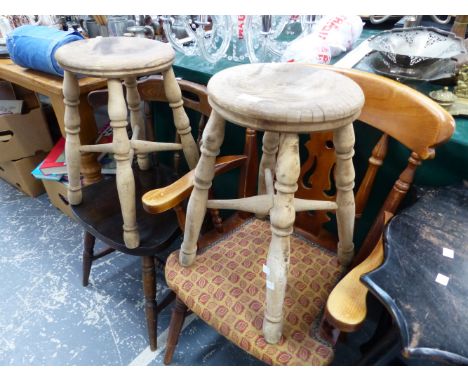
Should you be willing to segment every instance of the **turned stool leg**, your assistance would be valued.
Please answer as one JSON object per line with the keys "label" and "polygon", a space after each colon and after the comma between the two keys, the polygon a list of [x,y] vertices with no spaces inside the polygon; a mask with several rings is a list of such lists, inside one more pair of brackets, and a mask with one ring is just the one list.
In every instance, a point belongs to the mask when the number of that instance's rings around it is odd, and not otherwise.
{"label": "turned stool leg", "polygon": [[81,203],[82,199],[80,172],[80,161],[81,161],[79,132],[80,132],[80,117],[78,108],[80,92],[78,81],[73,73],[66,71],[64,73],[63,90],[65,109],[64,120],[66,136],[65,151],[67,170],[69,180],[68,191],[68,200],[71,205],[77,205]]}
{"label": "turned stool leg", "polygon": [[173,111],[174,123],[182,143],[184,155],[187,161],[189,168],[192,169],[196,166],[199,158],[198,147],[193,138],[191,132],[191,128],[189,120],[184,110],[181,90],[177,82],[172,67],[165,72],[163,74],[164,87],[167,99],[169,100],[169,104]]}
{"label": "turned stool leg", "polygon": [[[262,155],[259,167],[258,184],[258,195],[267,194],[267,189],[265,179],[265,170],[270,169],[271,171],[272,179],[274,179],[275,168],[276,164],[276,156],[278,151],[280,135],[279,133],[266,131],[265,130],[262,142]],[[260,214],[256,214],[257,219],[264,219],[265,215]]]}
{"label": "turned stool leg", "polygon": [[354,125],[350,124],[342,128],[335,130],[333,139],[336,155],[335,181],[337,190],[336,202],[338,206],[336,213],[338,230],[338,258],[342,264],[348,265],[352,258],[354,252],[353,235],[355,216],[355,205],[353,189],[354,185],[355,173],[352,158],[354,154],[354,144],[355,140],[353,126]]}
{"label": "turned stool leg", "polygon": [[208,196],[208,192],[211,187],[214,176],[214,168],[217,155],[224,138],[225,123],[224,119],[213,110],[203,134],[201,152],[201,157],[196,167],[195,172],[194,187],[190,197],[187,209],[187,216],[193,217],[186,221],[184,232],[184,238],[179,255],[179,261],[182,266],[190,266],[195,259],[198,238],[203,220],[205,215]]}
{"label": "turned stool leg", "polygon": [[[137,137],[132,137],[132,139],[137,139],[146,140],[146,135],[145,124],[142,112],[141,111],[141,101],[140,96],[137,89],[137,82],[135,77],[129,77],[124,80],[127,91],[127,101],[128,107],[130,111],[130,122],[133,133]],[[141,170],[148,170],[151,166],[148,154],[146,153],[137,154],[137,159],[138,165]]]}
{"label": "turned stool leg", "polygon": [[145,303],[145,311],[147,323],[147,327],[151,350],[155,351],[157,347],[157,316],[156,293],[156,276],[154,260],[152,256],[142,256],[142,274]]}
{"label": "turned stool leg", "polygon": [[122,212],[124,233],[123,234],[125,245],[130,249],[138,247],[139,243],[139,235],[136,223],[135,196],[135,185],[130,158],[130,142],[126,131],[127,123],[127,110],[121,83],[119,79],[109,79],[108,82],[109,101],[108,106],[109,117],[111,121],[110,124],[113,130],[113,139],[114,157],[116,161],[116,179],[118,194]]}
{"label": "turned stool leg", "polygon": [[280,133],[265,131],[262,142],[262,155],[259,167],[258,191],[258,195],[266,194],[265,174],[265,169],[270,169],[274,179],[274,177],[276,162],[276,155],[278,151]]}
{"label": "turned stool leg", "polygon": [[274,344],[279,341],[282,333],[283,319],[283,303],[285,295],[289,265],[290,247],[290,236],[293,231],[293,226],[295,219],[295,212],[293,204],[294,194],[297,189],[297,181],[300,173],[299,140],[297,134],[280,134],[279,151],[276,168],[276,179],[275,186],[276,192],[273,207],[270,211],[270,216],[272,236],[267,257],[267,264],[268,270],[267,275],[266,306],[263,324],[263,331],[265,339],[268,343]]}

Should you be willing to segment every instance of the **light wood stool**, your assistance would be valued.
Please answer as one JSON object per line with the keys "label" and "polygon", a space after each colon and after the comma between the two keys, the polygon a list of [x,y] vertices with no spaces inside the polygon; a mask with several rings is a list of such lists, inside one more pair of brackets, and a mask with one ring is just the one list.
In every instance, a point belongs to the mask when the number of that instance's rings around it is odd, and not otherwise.
{"label": "light wood stool", "polygon": [[[363,92],[355,82],[339,74],[298,64],[289,63],[285,64],[259,64],[243,65],[227,69],[214,75],[208,83],[209,102],[213,110],[203,134],[200,162],[196,165],[194,187],[188,205],[184,238],[179,255],[181,265],[188,266],[194,263],[200,229],[207,208],[232,209],[251,212],[261,216],[270,215],[272,236],[265,270],[267,274],[266,305],[263,327],[265,338],[269,343],[277,343],[281,337],[283,317],[282,313],[288,273],[290,248],[290,237],[295,219],[295,212],[313,210],[336,210],[339,237],[338,255],[342,264],[347,264],[352,257],[354,249],[353,238],[355,207],[353,191],[355,174],[352,159],[354,152],[354,132],[352,123],[359,115],[364,102]],[[224,137],[225,121],[263,132],[263,154],[260,164],[258,195],[250,198],[230,200],[208,200],[208,192],[214,176],[214,164]],[[300,171],[299,144],[298,133],[309,133],[318,131],[333,131],[336,156],[335,178],[337,193],[336,202],[307,200],[294,198]]]}
{"label": "light wood stool", "polygon": [[[80,152],[113,153],[117,166],[116,181],[123,218],[123,234],[125,245],[132,249],[139,246],[139,235],[136,223],[135,200],[135,184],[131,167],[134,153],[136,154],[139,167],[143,170],[149,169],[150,163],[148,153],[153,152],[182,149],[190,169],[194,168],[199,158],[198,148],[192,136],[189,120],[184,110],[182,96],[172,68],[175,54],[170,45],[153,40],[122,37],[110,37],[81,40],[66,45],[58,49],[55,56],[59,64],[65,70],[63,87],[65,110],[65,120],[66,142],[65,151],[69,179],[68,200],[71,205],[79,205],[82,199],[80,176]],[[78,111],[79,97],[79,88],[76,74],[106,78],[109,92],[108,112],[113,132],[113,142],[108,144],[80,145],[79,133],[80,129],[80,119]],[[137,77],[162,72],[166,96],[173,111],[174,121],[181,143],[162,143],[145,141],[144,119],[140,111],[140,97],[137,90]],[[130,110],[130,121],[133,135],[130,141],[127,134],[127,103]],[[125,99],[121,80],[124,81],[127,92]]]}

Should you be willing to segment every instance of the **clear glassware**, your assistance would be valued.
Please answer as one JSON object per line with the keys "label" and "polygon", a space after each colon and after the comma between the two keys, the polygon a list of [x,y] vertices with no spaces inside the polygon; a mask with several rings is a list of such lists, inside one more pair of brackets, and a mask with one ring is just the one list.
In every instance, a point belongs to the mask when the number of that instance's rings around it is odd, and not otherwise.
{"label": "clear glassware", "polygon": [[199,53],[196,35],[191,26],[190,16],[184,15],[165,15],[160,18],[163,22],[163,28],[167,39],[171,44],[173,48],[187,56],[193,56]]}
{"label": "clear glassware", "polygon": [[245,23],[248,16],[244,15],[234,15],[230,16],[231,20],[231,36],[230,43],[226,51],[223,56],[223,58],[229,61],[239,63],[248,63],[249,61],[247,52]]}
{"label": "clear glassware", "polygon": [[230,16],[200,15],[192,19],[192,29],[195,25],[195,33],[200,54],[207,61],[211,63],[215,63],[225,55],[231,41],[232,31],[232,20]]}
{"label": "clear glassware", "polygon": [[289,43],[301,35],[302,31],[302,26],[299,17],[286,15],[255,15],[246,17],[246,40],[247,52],[250,62],[254,63],[261,62],[279,62]]}

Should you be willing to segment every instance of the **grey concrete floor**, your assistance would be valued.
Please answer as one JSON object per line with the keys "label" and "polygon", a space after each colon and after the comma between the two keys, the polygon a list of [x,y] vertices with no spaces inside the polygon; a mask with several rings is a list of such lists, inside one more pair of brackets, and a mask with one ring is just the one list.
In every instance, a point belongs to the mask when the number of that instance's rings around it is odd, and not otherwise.
{"label": "grey concrete floor", "polygon": [[[158,348],[156,352],[149,351],[147,339],[139,258],[116,252],[95,263],[92,269],[89,287],[81,286],[81,259],[83,231],[79,225],[50,204],[46,194],[33,198],[24,195],[0,179],[0,365],[162,365],[172,305],[163,310],[158,319]],[[195,316],[190,316],[186,320],[173,361],[173,365],[262,365],[262,363],[228,341]],[[338,346],[334,365],[350,365],[359,358],[359,345],[369,337],[370,329],[348,338],[348,343]],[[168,291],[160,272],[158,284],[158,297]]]}

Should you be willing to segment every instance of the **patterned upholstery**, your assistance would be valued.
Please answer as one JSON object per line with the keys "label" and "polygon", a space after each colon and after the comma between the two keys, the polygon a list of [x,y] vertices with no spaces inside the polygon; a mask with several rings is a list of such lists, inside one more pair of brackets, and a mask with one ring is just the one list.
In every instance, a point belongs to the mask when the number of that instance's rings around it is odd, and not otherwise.
{"label": "patterned upholstery", "polygon": [[266,280],[261,266],[265,263],[271,236],[270,226],[269,222],[256,219],[251,219],[201,252],[192,266],[186,269],[178,264],[178,252],[171,253],[166,265],[166,278],[169,286],[190,309],[221,334],[249,353],[268,364],[279,365],[321,365],[330,363],[333,357],[332,346],[317,337],[311,327],[316,327],[327,298],[343,271],[334,254],[295,234],[291,235],[291,252],[287,291],[284,306],[284,321],[283,336],[277,345],[266,344],[262,332]]}

